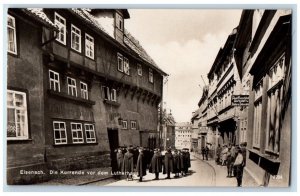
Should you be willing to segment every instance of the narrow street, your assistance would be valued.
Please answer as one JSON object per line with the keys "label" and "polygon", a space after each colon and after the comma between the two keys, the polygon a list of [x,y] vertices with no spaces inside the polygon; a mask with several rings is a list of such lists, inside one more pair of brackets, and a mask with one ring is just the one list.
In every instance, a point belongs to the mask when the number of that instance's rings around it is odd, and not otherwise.
{"label": "narrow street", "polygon": [[184,177],[177,178],[173,178],[174,174],[171,174],[171,179],[165,179],[166,175],[160,174],[159,178],[161,179],[159,180],[151,180],[154,179],[154,174],[149,173],[143,178],[143,182],[139,182],[137,176],[134,176],[134,180],[132,181],[126,181],[126,179],[121,180],[117,181],[113,180],[109,180],[101,181],[89,184],[87,185],[99,185],[104,186],[102,185],[111,186],[216,186],[216,175],[214,170],[212,166],[211,166],[207,163],[196,158],[192,156],[191,157],[191,167],[189,170],[189,175],[188,175]]}

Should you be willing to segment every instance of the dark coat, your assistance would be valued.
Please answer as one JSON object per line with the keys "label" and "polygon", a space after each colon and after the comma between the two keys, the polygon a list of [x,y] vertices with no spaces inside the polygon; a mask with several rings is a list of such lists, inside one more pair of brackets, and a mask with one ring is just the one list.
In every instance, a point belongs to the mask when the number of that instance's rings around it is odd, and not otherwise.
{"label": "dark coat", "polygon": [[173,173],[180,173],[182,169],[181,162],[182,162],[181,157],[179,154],[174,154],[173,157],[174,161],[173,162]]}
{"label": "dark coat", "polygon": [[158,173],[162,172],[162,166],[161,157],[160,153],[156,152],[156,154],[155,152],[151,160],[149,171],[151,173],[155,173],[159,172]]}
{"label": "dark coat", "polygon": [[168,172],[172,173],[173,171],[173,154],[172,156],[171,152],[166,152],[164,158],[164,167],[163,174],[170,173]]}
{"label": "dark coat", "polygon": [[183,161],[182,159],[183,166],[183,169],[190,168],[191,166],[190,157],[190,153],[189,152],[186,152],[182,153],[182,157]]}
{"label": "dark coat", "polygon": [[122,171],[123,163],[124,159],[124,155],[121,151],[120,154],[118,151],[116,155],[117,161],[117,171]]}
{"label": "dark coat", "polygon": [[138,155],[136,170],[139,177],[147,175],[146,174],[147,162],[146,162],[144,154],[141,151],[139,155],[139,157]]}
{"label": "dark coat", "polygon": [[126,172],[132,172],[134,171],[133,158],[133,154],[130,152],[126,152],[124,156],[123,166],[123,170],[121,171]]}

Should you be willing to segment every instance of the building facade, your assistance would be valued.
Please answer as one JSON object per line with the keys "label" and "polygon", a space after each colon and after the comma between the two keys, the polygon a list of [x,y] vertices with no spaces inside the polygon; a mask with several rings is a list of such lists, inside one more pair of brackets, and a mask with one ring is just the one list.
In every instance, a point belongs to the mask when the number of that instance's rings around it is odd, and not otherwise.
{"label": "building facade", "polygon": [[209,135],[215,138],[211,146],[213,151],[219,143],[222,147],[222,145],[228,145],[230,144],[235,145],[239,143],[238,139],[239,111],[239,106],[235,106],[231,104],[232,95],[240,95],[241,91],[241,82],[239,73],[236,64],[234,57],[234,43],[236,38],[237,32],[236,27],[228,37],[225,43],[223,48],[220,49],[210,70],[208,74],[209,84],[208,96],[207,101],[208,106],[207,113],[207,125],[209,129]]}
{"label": "building facade", "polygon": [[155,63],[138,42],[125,28],[125,21],[130,18],[128,10],[74,9],[8,9],[7,26],[8,49],[7,76],[7,175],[8,184],[23,184],[46,180],[49,175],[20,175],[20,170],[40,170],[47,174],[49,169],[55,169],[72,170],[96,167],[111,167],[115,157],[113,151],[119,146],[149,146],[149,137],[158,141],[158,105],[162,99],[163,79],[166,74]]}
{"label": "building facade", "polygon": [[243,119],[247,123],[243,125],[245,132],[240,134],[240,138],[247,143],[248,152],[246,166],[247,171],[263,186],[288,186],[290,182],[291,166],[291,135],[292,137],[291,124],[292,120],[291,113],[291,71],[292,67],[291,54],[291,32],[292,28],[291,23],[291,10],[245,10],[242,13],[239,25],[239,32],[236,42],[236,52],[235,57],[239,71],[242,76],[242,84],[245,89],[245,93],[249,93],[249,106],[242,108],[241,114]]}
{"label": "building facade", "polygon": [[192,124],[189,122],[183,122],[181,123],[176,123],[175,126],[175,148],[178,149],[188,148],[190,151],[191,147],[192,129]]}

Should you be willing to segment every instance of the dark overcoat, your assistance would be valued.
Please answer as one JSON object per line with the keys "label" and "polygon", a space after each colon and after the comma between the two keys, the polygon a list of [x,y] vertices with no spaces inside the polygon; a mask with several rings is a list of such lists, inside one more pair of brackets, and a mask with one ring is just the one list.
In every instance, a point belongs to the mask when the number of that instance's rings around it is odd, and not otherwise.
{"label": "dark overcoat", "polygon": [[160,153],[156,152],[156,154],[155,152],[151,160],[149,171],[151,173],[158,173],[162,172],[162,166],[161,157]]}
{"label": "dark overcoat", "polygon": [[173,157],[174,161],[173,162],[173,173],[180,173],[181,171],[181,158],[179,154],[174,154]]}
{"label": "dark overcoat", "polygon": [[171,152],[166,152],[164,158],[164,167],[163,174],[172,173],[173,171],[173,154],[172,156]]}
{"label": "dark overcoat", "polygon": [[134,171],[133,158],[133,154],[130,152],[126,152],[124,156],[123,166],[123,170],[121,171],[126,172],[132,172]]}
{"label": "dark overcoat", "polygon": [[182,165],[183,163],[182,167],[183,169],[187,169],[187,168],[191,167],[190,158],[190,153],[188,152],[183,152],[182,155]]}
{"label": "dark overcoat", "polygon": [[147,175],[146,174],[147,162],[146,162],[144,154],[141,151],[138,156],[136,167],[136,170],[139,177]]}
{"label": "dark overcoat", "polygon": [[116,156],[117,160],[117,171],[122,171],[122,169],[124,158],[124,154],[121,152],[117,152]]}

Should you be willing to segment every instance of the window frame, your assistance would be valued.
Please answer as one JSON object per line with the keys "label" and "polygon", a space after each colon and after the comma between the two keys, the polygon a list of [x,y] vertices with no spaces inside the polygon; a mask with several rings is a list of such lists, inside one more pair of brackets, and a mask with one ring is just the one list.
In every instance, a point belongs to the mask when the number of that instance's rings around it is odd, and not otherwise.
{"label": "window frame", "polygon": [[123,57],[123,61],[124,69],[123,67],[124,72],[126,75],[130,75],[130,68],[129,59],[125,57]]}
{"label": "window frame", "polygon": [[[120,14],[116,12],[116,26],[119,30],[123,32],[124,30],[124,19]],[[121,22],[121,27],[119,26],[120,24],[120,20]]]}
{"label": "window frame", "polygon": [[[58,92],[60,92],[60,80],[59,73],[55,71],[49,69],[49,85],[51,86],[49,86],[51,90],[56,91],[57,91],[55,83],[56,84],[57,82],[58,86]],[[54,74],[54,78],[52,80],[51,76],[51,72],[52,73]],[[53,89],[52,87],[52,81],[54,84],[53,88],[54,87]],[[56,80],[55,78],[56,74],[58,79]]]}
{"label": "window frame", "polygon": [[[72,143],[77,144],[84,143],[84,140],[82,127],[82,123],[71,122],[70,124],[71,128]],[[81,132],[81,136],[83,136],[81,138],[79,137],[78,136],[78,132]],[[73,135],[74,131],[75,132],[77,136],[75,138]],[[80,129],[81,130],[77,129],[77,125],[80,125]],[[75,131],[72,126],[73,125],[75,125],[76,127]],[[74,141],[74,140],[78,140],[79,141]]]}
{"label": "window frame", "polygon": [[[25,140],[29,139],[29,128],[28,113],[27,94],[24,92],[13,90],[7,89],[6,96],[8,93],[12,93],[13,99],[13,106],[11,106],[7,104],[7,110],[10,109],[14,109],[14,121],[16,129],[16,137],[8,137],[8,130],[6,130],[6,136],[7,140],[11,141],[12,140]],[[17,136],[17,110],[22,111],[23,111],[24,115],[24,130],[22,131],[24,136]],[[22,95],[24,105],[21,107],[16,105],[15,102],[15,95],[17,94]],[[7,121],[6,123],[8,124],[8,119],[7,117]],[[7,124],[7,129],[8,127],[9,126]]]}
{"label": "window frame", "polygon": [[[68,140],[66,127],[66,123],[62,121],[53,121],[53,128],[54,140],[54,144],[57,145],[61,145],[68,144]],[[62,139],[61,136],[61,131],[62,131],[60,127],[60,124],[64,124],[64,130],[63,130],[65,133],[65,138]],[[55,131],[59,131],[60,135],[60,139],[57,139],[55,137]],[[55,123],[59,123],[59,129],[55,129]],[[61,140],[65,139],[65,142],[57,143],[57,141],[55,140],[58,140],[63,141]]]}
{"label": "window frame", "polygon": [[116,89],[112,88],[111,90],[110,88],[110,100],[114,102],[117,102],[117,96]]}
{"label": "window frame", "polygon": [[10,45],[8,42],[7,52],[12,54],[17,55],[18,51],[17,53],[17,45],[16,30],[16,22],[15,17],[12,16],[8,14],[7,17],[7,21],[10,17],[13,21],[14,26],[9,26],[7,23],[7,40],[9,43],[9,33],[8,28],[12,29],[13,31],[13,37],[14,47],[15,51],[13,51],[9,50],[9,45]]}
{"label": "window frame", "polygon": [[[73,96],[74,96],[73,93],[73,89],[75,89],[75,97],[77,97],[77,88],[76,79],[73,78],[68,76],[67,79],[67,83],[68,95]],[[71,80],[71,82],[74,81],[74,85],[72,84],[73,83],[69,84],[69,80]],[[71,90],[72,94],[70,94],[70,93],[70,87],[72,91]]]}
{"label": "window frame", "polygon": [[[71,24],[71,48],[76,51],[80,53],[81,53],[82,49],[81,39],[82,39],[81,33],[81,29],[80,29],[73,24]],[[77,45],[73,46],[73,39],[76,38],[77,35],[79,37],[79,41],[78,46],[79,44],[79,48],[78,50],[74,47]],[[77,30],[78,32],[75,31]],[[76,42],[75,44],[77,44]]]}
{"label": "window frame", "polygon": [[[123,55],[121,53],[117,53],[117,64],[118,64],[117,67],[118,71],[122,72],[123,74],[124,70],[124,62]],[[121,59],[121,66],[119,63],[120,63],[119,59],[120,61]]]}
{"label": "window frame", "polygon": [[[97,142],[95,129],[95,125],[90,123],[85,123],[84,126],[86,139],[86,143],[95,143]],[[88,138],[87,136],[87,132],[92,132],[94,134],[94,138]],[[92,130],[85,128],[88,126],[92,126],[93,128]],[[90,135],[91,137],[91,134]]]}
{"label": "window frame", "polygon": [[149,81],[150,83],[154,83],[153,71],[150,67],[149,69]]}
{"label": "window frame", "polygon": [[[137,128],[137,121],[136,120],[132,120],[131,119],[130,124],[132,130],[136,130]],[[134,124],[135,124],[135,126],[131,126]]]}
{"label": "window frame", "polygon": [[[128,127],[128,121],[126,120],[122,120],[122,129],[126,129],[127,131]],[[124,126],[125,125],[127,126]]]}
{"label": "window frame", "polygon": [[[93,60],[94,60],[95,53],[95,49],[94,45],[95,47],[95,42],[94,37],[86,33],[85,34],[85,55]],[[92,43],[92,48],[93,49],[89,48],[87,43]],[[88,52],[92,50],[92,57],[90,54],[91,52]],[[91,41],[87,39],[92,39],[92,41]]]}
{"label": "window frame", "polygon": [[[66,19],[56,12],[54,12],[54,23],[60,27],[60,25],[63,26],[64,33],[63,34],[64,41],[60,41],[62,40],[58,39],[62,37],[60,35],[62,34],[60,30],[60,28],[58,34],[58,35],[56,39],[56,41],[57,41],[62,44],[65,45],[66,45]],[[57,17],[64,21],[64,24],[63,24],[58,20],[55,18]],[[61,24],[56,24],[59,23]]]}
{"label": "window frame", "polygon": [[140,76],[144,75],[142,73],[142,65],[141,64],[137,64],[137,72],[139,76]]}
{"label": "window frame", "polygon": [[[80,94],[81,98],[88,100],[89,99],[88,92],[88,84],[84,82],[80,81]],[[83,86],[87,89],[82,88],[82,84]],[[82,96],[85,95],[87,96]]]}

